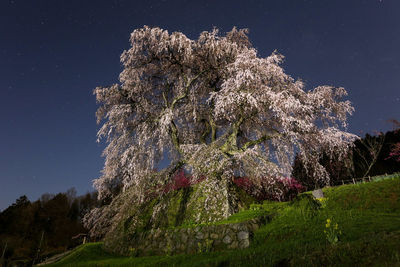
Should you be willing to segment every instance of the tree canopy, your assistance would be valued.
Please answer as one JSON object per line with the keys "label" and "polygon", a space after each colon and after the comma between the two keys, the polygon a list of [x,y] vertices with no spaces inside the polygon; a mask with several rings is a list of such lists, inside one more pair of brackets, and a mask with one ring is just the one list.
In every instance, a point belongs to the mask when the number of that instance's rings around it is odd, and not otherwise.
{"label": "tree canopy", "polygon": [[324,182],[329,181],[329,175],[318,160],[322,151],[327,154],[334,153],[337,158],[345,155],[349,145],[355,136],[344,131],[347,117],[354,110],[350,102],[341,100],[347,93],[343,87],[319,86],[311,90],[306,90],[303,81],[294,79],[285,72],[281,65],[284,57],[276,51],[266,58],[260,58],[249,40],[247,30],[234,28],[223,36],[217,29],[202,32],[197,40],[192,40],[180,32],[170,33],[163,29],[146,27],[134,30],[130,39],[131,47],[120,56],[124,69],[120,75],[120,83],[105,87],[98,87],[93,91],[100,106],[96,112],[98,123],[104,121],[98,133],[99,140],[105,138],[108,144],[104,151],[105,163],[102,176],[95,180],[94,184],[102,198],[112,195],[119,188],[135,187],[140,196],[151,186],[165,182],[163,177],[153,175],[154,170],[164,157],[168,157],[172,170],[183,167],[189,168],[194,177],[217,177],[223,179],[246,175],[256,184],[266,181],[273,183],[277,177],[290,174],[294,156],[297,152],[314,177]]}

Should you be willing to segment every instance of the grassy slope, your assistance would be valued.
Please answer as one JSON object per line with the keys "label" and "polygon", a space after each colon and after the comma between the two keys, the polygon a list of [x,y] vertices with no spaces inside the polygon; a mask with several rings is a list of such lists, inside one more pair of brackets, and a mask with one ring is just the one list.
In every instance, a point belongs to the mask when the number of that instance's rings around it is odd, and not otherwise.
{"label": "grassy slope", "polygon": [[[363,184],[349,185],[324,189],[326,200],[324,206],[320,207],[305,194],[297,200],[290,203],[266,203],[262,205],[253,205],[253,210],[243,211],[231,217],[227,222],[241,221],[262,214],[276,213],[274,219],[255,233],[254,240],[250,248],[242,250],[232,250],[192,255],[182,255],[158,257],[119,257],[103,252],[101,243],[93,243],[82,246],[59,262],[48,266],[206,266],[266,266],[270,265],[291,266],[400,266],[400,177],[397,178]],[[335,245],[331,245],[327,240],[324,233],[326,220],[328,218],[338,223],[338,227],[342,233],[339,237],[340,241]]]}

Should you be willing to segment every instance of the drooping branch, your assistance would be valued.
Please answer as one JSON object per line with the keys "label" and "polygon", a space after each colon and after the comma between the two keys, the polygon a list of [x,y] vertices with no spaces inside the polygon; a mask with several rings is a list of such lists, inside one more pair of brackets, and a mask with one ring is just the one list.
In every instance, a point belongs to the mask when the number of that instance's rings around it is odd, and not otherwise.
{"label": "drooping branch", "polygon": [[[169,33],[163,29],[144,27],[133,32],[131,36],[132,47],[121,56],[124,69],[120,76],[121,85],[95,89],[97,101],[102,104],[98,111],[98,118],[107,119],[99,133],[99,137],[105,137],[109,144],[104,153],[107,158],[104,174],[97,183],[99,191],[106,190],[110,180],[119,178],[125,187],[143,183],[148,178],[146,174],[160,162],[164,153],[172,156],[175,161],[184,160],[187,155],[196,155],[194,161],[199,160],[199,167],[192,168],[199,176],[205,168],[218,172],[233,173],[238,170],[261,178],[266,173],[282,173],[287,172],[290,159],[297,144],[307,143],[312,147],[303,153],[308,162],[313,163],[313,151],[319,151],[320,146],[327,144],[331,147],[347,148],[344,144],[352,137],[337,129],[353,110],[349,101],[337,101],[347,93],[343,88],[336,89],[330,86],[322,86],[307,92],[302,82],[294,81],[280,66],[284,57],[276,52],[265,58],[259,57],[255,48],[251,46],[244,32],[234,30],[225,36],[219,36],[217,30],[202,33],[197,40],[191,40],[182,33]],[[321,131],[317,121],[324,121],[332,131]],[[272,150],[257,146],[271,139]],[[273,127],[289,137],[274,139],[277,134]],[[271,166],[270,161],[273,157],[278,158],[278,166]],[[316,172],[319,178],[325,172],[317,165]],[[322,133],[313,135],[314,130]]]}

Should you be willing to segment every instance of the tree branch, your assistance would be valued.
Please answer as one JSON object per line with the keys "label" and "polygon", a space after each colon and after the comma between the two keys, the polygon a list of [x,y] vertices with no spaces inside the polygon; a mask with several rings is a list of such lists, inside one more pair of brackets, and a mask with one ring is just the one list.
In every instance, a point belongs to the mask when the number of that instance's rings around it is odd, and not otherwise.
{"label": "tree branch", "polygon": [[202,74],[206,71],[201,71],[201,72],[197,74],[194,78],[187,81],[187,77],[185,75],[184,78],[186,82],[185,88],[185,92],[181,95],[175,98],[174,99],[171,105],[171,109],[174,109],[176,103],[180,100],[184,98],[188,95],[189,91],[189,87],[191,86],[193,82],[199,78],[201,74]]}
{"label": "tree branch", "polygon": [[162,96],[163,94],[164,103],[166,108],[168,108],[169,107],[167,97],[165,93],[165,91],[163,91]]}
{"label": "tree branch", "polygon": [[[180,95],[173,99],[172,103],[171,103],[170,108],[173,112],[173,110],[177,102],[182,99],[188,96],[189,88],[194,81],[198,78],[199,78],[202,73],[205,71],[201,71],[203,72],[198,73],[194,78],[189,81],[186,82],[185,91],[182,95]],[[173,120],[171,120],[170,128],[171,132],[172,141],[175,147],[180,154],[182,154],[182,150],[180,149],[180,145],[178,131],[177,127]],[[163,97],[167,107],[168,109],[168,102],[166,96],[163,91]],[[186,76],[184,76],[184,79],[187,80]]]}
{"label": "tree branch", "polygon": [[239,150],[240,152],[244,152],[246,150],[250,147],[261,143],[265,141],[269,140],[281,134],[278,131],[274,130],[275,132],[275,134],[269,135],[264,135],[258,139],[257,140],[253,140],[249,141],[244,144],[243,145]]}
{"label": "tree branch", "polygon": [[237,136],[239,132],[240,125],[243,123],[244,117],[242,116],[240,116],[239,120],[232,125],[232,132],[229,136],[226,142],[221,147],[221,151],[222,151],[227,154],[232,155],[237,153],[238,152],[237,141]]}
{"label": "tree branch", "polygon": [[211,114],[210,113],[209,118],[211,129],[211,142],[214,142],[216,140],[217,126],[214,121]]}
{"label": "tree branch", "polygon": [[176,125],[172,119],[171,121],[170,128],[172,141],[175,147],[180,154],[182,154],[182,150],[180,148],[179,140],[178,135],[178,131]]}
{"label": "tree branch", "polygon": [[272,136],[267,136],[265,135],[260,138],[256,140],[252,140],[245,143],[245,144],[239,149],[243,152],[249,148],[251,146],[259,144],[263,142],[272,138]]}

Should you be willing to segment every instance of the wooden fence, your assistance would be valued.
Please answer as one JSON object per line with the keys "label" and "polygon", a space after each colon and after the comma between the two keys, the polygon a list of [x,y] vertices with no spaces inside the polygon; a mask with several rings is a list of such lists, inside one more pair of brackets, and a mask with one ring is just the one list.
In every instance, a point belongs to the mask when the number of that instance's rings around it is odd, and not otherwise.
{"label": "wooden fence", "polygon": [[392,174],[387,174],[370,177],[372,176],[370,176],[358,178],[347,179],[341,180],[337,180],[333,183],[331,184],[334,186],[339,185],[350,184],[363,183],[368,182],[381,180],[386,179],[396,178],[400,178],[400,173],[394,173]]}

